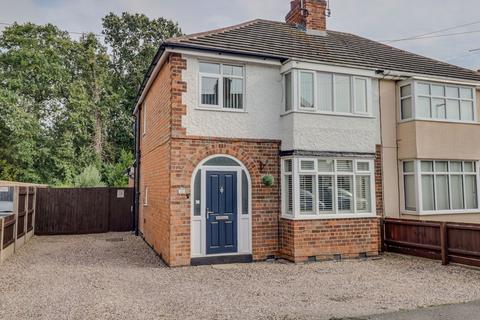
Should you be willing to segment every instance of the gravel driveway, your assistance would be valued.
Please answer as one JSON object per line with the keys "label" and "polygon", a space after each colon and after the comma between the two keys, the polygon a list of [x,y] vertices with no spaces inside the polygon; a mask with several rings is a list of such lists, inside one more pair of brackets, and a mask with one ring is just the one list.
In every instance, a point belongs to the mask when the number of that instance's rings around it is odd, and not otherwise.
{"label": "gravel driveway", "polygon": [[329,262],[294,265],[279,262],[179,268],[173,269],[166,268],[141,239],[125,234],[112,233],[100,235],[36,237],[7,262],[0,266],[0,319],[229,319],[325,319],[362,316],[407,309],[475,300],[480,298],[480,271],[454,266],[442,267],[439,262],[393,255],[387,255],[378,260]]}

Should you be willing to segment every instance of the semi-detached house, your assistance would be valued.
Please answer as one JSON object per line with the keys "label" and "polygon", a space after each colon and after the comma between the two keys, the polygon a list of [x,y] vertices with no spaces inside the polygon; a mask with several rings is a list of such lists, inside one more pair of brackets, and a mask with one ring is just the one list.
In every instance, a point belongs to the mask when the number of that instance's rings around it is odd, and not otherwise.
{"label": "semi-detached house", "polygon": [[285,22],[257,20],[222,29],[170,39],[162,44],[142,85],[135,111],[137,122],[137,179],[139,228],[145,239],[170,266],[236,261],[253,261],[281,257],[297,262],[309,260],[378,255],[380,238],[380,216],[461,221],[480,221],[478,197],[478,163],[480,159],[477,93],[480,77],[476,72],[410,53],[354,35],[326,29],[326,0],[293,0]]}

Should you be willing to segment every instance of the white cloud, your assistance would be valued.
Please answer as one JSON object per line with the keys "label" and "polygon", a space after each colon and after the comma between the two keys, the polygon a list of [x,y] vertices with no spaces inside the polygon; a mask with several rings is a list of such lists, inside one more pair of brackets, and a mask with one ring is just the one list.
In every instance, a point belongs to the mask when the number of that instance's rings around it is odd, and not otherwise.
{"label": "white cloud", "polygon": [[[22,22],[31,21],[37,23],[50,22],[70,31],[90,31],[99,32],[101,28],[101,18],[111,11],[119,14],[123,11],[144,13],[152,18],[161,16],[178,21],[184,32],[193,33],[235,24],[257,18],[263,18],[282,21],[289,8],[289,0],[176,0],[82,0],[0,0],[0,22]],[[332,17],[328,19],[329,29],[355,33],[375,40],[397,38],[425,33],[478,20],[480,9],[480,2],[476,0],[453,1],[449,0],[330,0],[332,11]],[[455,37],[435,38],[427,40],[400,42],[393,44],[403,49],[439,59],[457,58],[449,62],[472,68],[480,68],[480,53],[469,54],[468,50],[480,47],[480,33]],[[480,24],[466,28],[451,31],[480,30]]]}

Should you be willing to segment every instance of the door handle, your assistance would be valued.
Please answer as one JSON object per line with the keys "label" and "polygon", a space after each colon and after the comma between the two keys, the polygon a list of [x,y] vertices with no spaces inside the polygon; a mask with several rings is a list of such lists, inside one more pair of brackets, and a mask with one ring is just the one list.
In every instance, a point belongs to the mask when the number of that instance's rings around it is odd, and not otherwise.
{"label": "door handle", "polygon": [[212,211],[208,211],[208,208],[206,214],[207,212],[207,221],[209,218],[210,214],[211,214],[215,213]]}

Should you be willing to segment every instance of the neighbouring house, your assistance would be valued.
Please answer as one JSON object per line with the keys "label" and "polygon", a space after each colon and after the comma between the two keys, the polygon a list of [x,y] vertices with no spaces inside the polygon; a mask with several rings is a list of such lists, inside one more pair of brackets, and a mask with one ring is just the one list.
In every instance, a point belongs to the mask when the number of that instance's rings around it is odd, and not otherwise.
{"label": "neighbouring house", "polygon": [[379,252],[381,216],[468,221],[480,221],[478,205],[478,164],[480,149],[473,144],[480,136],[476,87],[480,84],[478,73],[407,52],[351,34],[326,30],[327,2],[322,0],[293,0],[285,22],[257,20],[226,28],[170,39],[162,44],[142,84],[135,110],[137,137],[136,185],[139,228],[144,238],[170,266],[177,266],[236,261],[263,260],[274,257],[282,257],[296,262],[331,258],[375,256]]}

